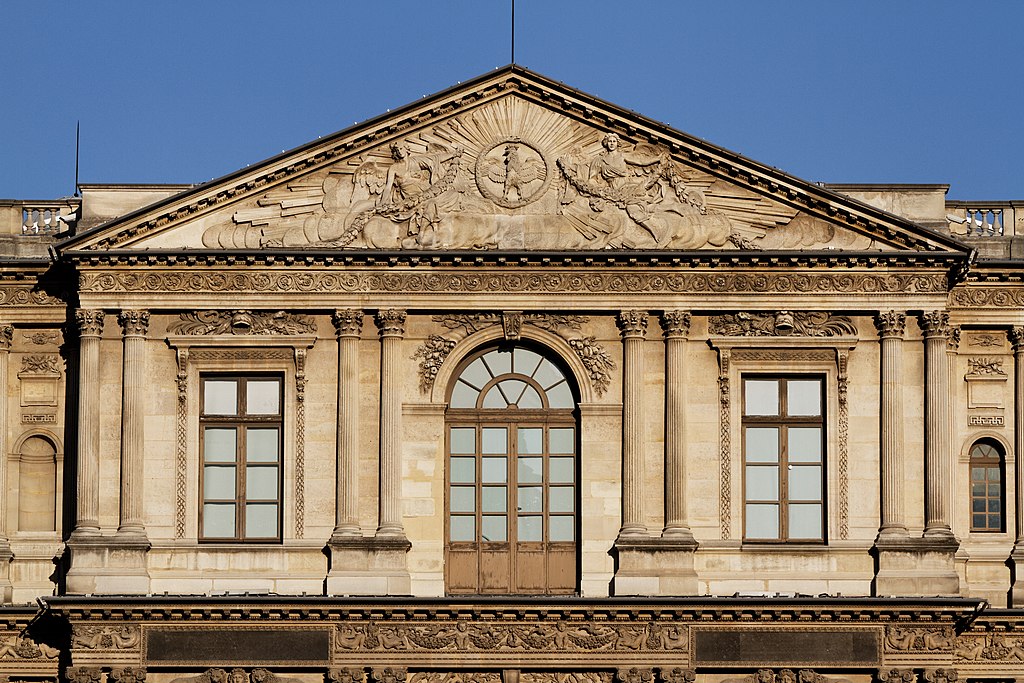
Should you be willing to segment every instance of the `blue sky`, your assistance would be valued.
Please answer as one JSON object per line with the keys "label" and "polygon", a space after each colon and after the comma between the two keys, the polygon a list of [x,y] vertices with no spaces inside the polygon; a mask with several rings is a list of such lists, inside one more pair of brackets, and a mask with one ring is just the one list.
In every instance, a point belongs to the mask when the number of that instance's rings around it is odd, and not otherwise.
{"label": "blue sky", "polygon": [[[516,61],[542,74],[808,180],[834,182],[948,183],[956,199],[1024,199],[1024,3],[899,0],[734,2],[670,0],[517,0]],[[206,181],[509,63],[509,0],[461,0],[166,2],[6,0],[1,9],[5,27],[0,53],[0,198],[45,199],[73,193],[75,121],[82,124],[81,182],[193,183]]]}

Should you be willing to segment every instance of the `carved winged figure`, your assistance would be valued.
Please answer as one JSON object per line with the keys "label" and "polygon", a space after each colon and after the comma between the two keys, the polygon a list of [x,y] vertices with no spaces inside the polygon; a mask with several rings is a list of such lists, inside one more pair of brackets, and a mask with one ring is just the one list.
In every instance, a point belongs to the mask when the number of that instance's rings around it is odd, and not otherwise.
{"label": "carved winged figure", "polygon": [[520,144],[511,141],[505,146],[501,162],[492,162],[486,165],[485,170],[488,179],[502,186],[502,198],[506,201],[521,201],[526,198],[524,190],[527,185],[536,181],[542,181],[546,178],[547,172],[544,164],[541,160],[523,158],[520,152]]}

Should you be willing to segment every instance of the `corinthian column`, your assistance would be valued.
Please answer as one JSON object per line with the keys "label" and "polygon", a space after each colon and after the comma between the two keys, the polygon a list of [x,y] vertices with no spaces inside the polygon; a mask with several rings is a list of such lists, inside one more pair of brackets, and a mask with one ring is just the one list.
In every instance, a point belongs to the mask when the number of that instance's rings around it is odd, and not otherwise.
{"label": "corinthian column", "polygon": [[[3,458],[2,463],[6,463],[6,455],[8,451],[7,437],[8,429],[7,395],[6,390],[8,380],[9,364],[9,354],[13,338],[13,325],[3,324],[0,327],[0,380],[5,391],[0,396],[0,454]],[[0,504],[0,556],[9,552],[9,546],[6,534],[6,505]],[[7,468],[5,464],[0,467],[0,491],[7,491],[6,482]]]}
{"label": "corinthian column", "polygon": [[903,494],[904,481],[903,474],[902,358],[906,316],[902,311],[879,312],[875,319],[880,339],[881,369],[880,423],[881,437],[881,523],[878,538],[905,538],[908,534],[904,517]]}
{"label": "corinthian column", "polygon": [[[1015,327],[1010,330],[1009,337],[1013,347],[1015,363],[1014,387],[1015,461],[1015,539],[1014,554],[1024,559],[1024,327]],[[1012,607],[1021,607],[1024,603],[1019,597],[1015,597]],[[1017,577],[1023,576],[1022,567],[1018,565]]]}
{"label": "corinthian column", "polygon": [[104,314],[102,310],[79,309],[74,313],[80,336],[79,348],[78,427],[77,449],[78,461],[77,484],[77,518],[74,536],[99,535],[99,429],[100,399],[99,356],[100,338],[103,328]]}
{"label": "corinthian column", "polygon": [[150,314],[146,311],[126,310],[119,313],[118,320],[123,332],[122,408],[121,421],[121,459],[119,535],[145,536],[143,509],[144,464],[145,442],[144,432],[145,340]]}
{"label": "corinthian column", "polygon": [[666,369],[665,374],[665,430],[664,437],[665,459],[665,526],[661,536],[684,540],[693,539],[687,518],[686,481],[686,369],[685,357],[686,339],[692,318],[689,312],[675,310],[662,312],[661,319],[665,340]]}
{"label": "corinthian column", "polygon": [[336,525],[332,535],[336,537],[361,537],[358,516],[358,506],[359,386],[358,346],[364,316],[361,310],[335,310],[333,317],[338,339],[337,449],[336,488]]}
{"label": "corinthian column", "polygon": [[378,536],[405,537],[401,514],[401,403],[402,378],[400,351],[400,344],[405,332],[406,312],[397,308],[378,311],[375,318],[381,341],[380,452],[380,483]]}
{"label": "corinthian column", "polygon": [[924,335],[925,355],[925,524],[924,537],[952,537],[950,521],[951,502],[950,473],[952,467],[951,456],[951,413],[949,365],[946,352],[949,329],[949,314],[944,311],[927,311],[920,315],[919,323]]}
{"label": "corinthian column", "polygon": [[623,378],[622,493],[622,525],[619,532],[620,536],[647,536],[647,529],[643,521],[643,433],[644,427],[643,404],[643,348],[648,322],[648,312],[631,310],[619,312],[618,321],[624,344]]}

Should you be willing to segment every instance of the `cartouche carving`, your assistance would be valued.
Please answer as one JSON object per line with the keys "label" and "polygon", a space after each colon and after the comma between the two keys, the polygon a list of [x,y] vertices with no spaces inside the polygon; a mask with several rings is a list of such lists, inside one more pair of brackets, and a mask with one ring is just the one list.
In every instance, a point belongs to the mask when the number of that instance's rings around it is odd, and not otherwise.
{"label": "cartouche carving", "polygon": [[119,650],[134,648],[140,643],[139,627],[125,624],[120,626],[95,626],[73,625],[72,646],[88,649]]}
{"label": "cartouche carving", "polygon": [[975,376],[1007,376],[1007,374],[1002,368],[1003,364],[1003,360],[998,358],[984,357],[973,357],[967,359],[968,367],[968,375]]}
{"label": "cartouche carving", "polygon": [[210,311],[180,314],[181,320],[168,326],[168,331],[173,334],[192,335],[293,335],[316,332],[316,327],[313,318],[309,316],[278,311],[273,313],[247,310],[223,311]]}
{"label": "cartouche carving", "polygon": [[25,340],[34,345],[43,346],[55,344],[59,343],[60,338],[60,334],[56,332],[38,332],[34,333],[25,333]]}
{"label": "cartouche carving", "polygon": [[856,335],[857,329],[852,318],[823,312],[795,312],[782,310],[774,313],[741,313],[713,316],[709,318],[709,333],[727,336],[774,336],[793,335],[817,337],[830,337],[844,335]]}
{"label": "cartouche carving", "polygon": [[22,356],[21,361],[21,369],[19,374],[61,376],[61,365],[59,357],[56,355],[45,354],[47,355],[30,355]]}
{"label": "cartouche carving", "polygon": [[476,184],[482,195],[499,206],[506,208],[518,208],[534,202],[547,190],[551,175],[549,163],[536,145],[516,137],[510,137],[497,141],[479,155],[476,165]]}

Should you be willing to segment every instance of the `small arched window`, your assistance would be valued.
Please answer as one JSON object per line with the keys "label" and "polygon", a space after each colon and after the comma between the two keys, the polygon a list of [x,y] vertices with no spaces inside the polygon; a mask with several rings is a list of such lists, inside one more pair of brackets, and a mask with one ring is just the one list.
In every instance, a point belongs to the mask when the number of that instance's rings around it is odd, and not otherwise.
{"label": "small arched window", "polygon": [[18,470],[19,484],[18,527],[19,531],[35,532],[56,530],[56,508],[57,488],[56,447],[44,436],[30,436],[21,444]]}
{"label": "small arched window", "polygon": [[980,440],[971,446],[969,457],[971,516],[971,532],[1001,532],[1004,528],[1004,503],[1003,487],[1004,453],[998,443],[987,440]]}

